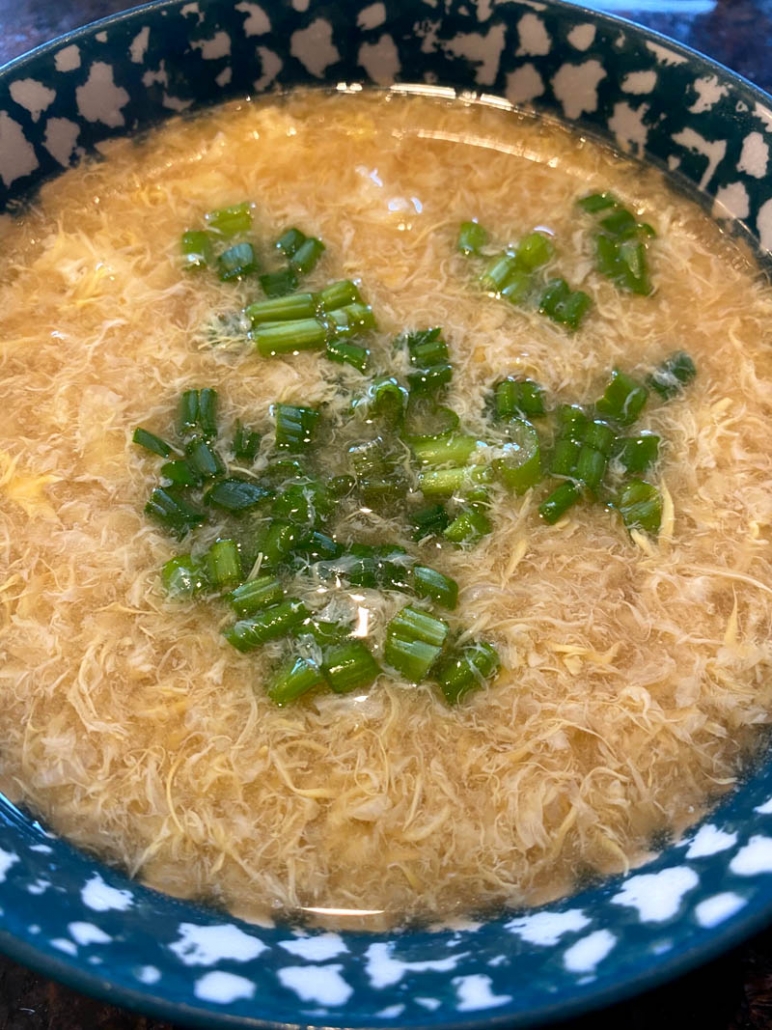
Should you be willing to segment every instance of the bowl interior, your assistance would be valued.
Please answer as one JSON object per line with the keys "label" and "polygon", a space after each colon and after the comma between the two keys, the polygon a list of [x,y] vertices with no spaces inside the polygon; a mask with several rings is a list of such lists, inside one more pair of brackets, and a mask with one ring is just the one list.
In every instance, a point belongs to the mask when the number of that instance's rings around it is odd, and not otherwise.
{"label": "bowl interior", "polygon": [[[403,1026],[530,1025],[617,999],[706,959],[758,927],[772,912],[772,768],[763,762],[754,776],[687,836],[644,867],[545,908],[429,933],[341,934],[253,926],[143,888],[77,852],[8,803],[0,800],[0,948],[21,960],[93,994],[200,1026],[287,1024],[367,1027],[396,1022]],[[108,137],[142,131],[171,116],[236,97],[299,85],[418,84],[426,91],[472,92],[535,108],[659,164],[733,230],[753,241],[764,264],[772,252],[772,180],[767,174],[772,136],[770,99],[716,65],[642,29],[564,3],[515,0],[503,5],[423,2],[267,3],[172,0],[148,5],[73,34],[7,66],[0,74],[0,207],[13,212],[42,182],[83,158]]]}

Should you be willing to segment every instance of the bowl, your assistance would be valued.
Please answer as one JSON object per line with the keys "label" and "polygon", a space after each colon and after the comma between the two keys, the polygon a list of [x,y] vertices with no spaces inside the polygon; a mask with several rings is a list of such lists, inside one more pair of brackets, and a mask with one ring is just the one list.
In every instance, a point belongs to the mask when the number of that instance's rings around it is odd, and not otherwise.
{"label": "bowl", "polygon": [[[92,860],[0,797],[0,949],[17,960],[92,995],[192,1026],[432,1027],[533,1026],[617,1001],[704,962],[756,931],[772,918],[772,762],[760,762],[756,772],[686,835],[643,866],[547,906],[438,930],[366,933],[257,926],[153,891]],[[0,69],[0,209],[13,211],[47,179],[76,163],[107,138],[141,132],[180,111],[191,111],[232,98],[300,85],[421,83],[425,89],[480,93],[536,109],[660,166],[720,221],[755,247],[762,265],[772,266],[771,99],[722,67],[645,29],[557,0],[437,5],[433,0],[323,2],[319,0],[160,0],[69,34]]]}

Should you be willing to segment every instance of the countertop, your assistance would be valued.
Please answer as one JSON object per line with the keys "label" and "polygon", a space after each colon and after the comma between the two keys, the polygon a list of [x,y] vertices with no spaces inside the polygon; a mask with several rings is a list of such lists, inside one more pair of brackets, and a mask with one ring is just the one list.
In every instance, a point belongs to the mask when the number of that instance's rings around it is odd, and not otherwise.
{"label": "countertop", "polygon": [[[613,1008],[556,1026],[555,1030],[682,1030],[772,1030],[772,926],[738,949],[678,980]],[[772,93],[772,0],[621,0],[587,0],[587,4],[642,24],[705,53]],[[176,1027],[84,997],[0,956],[0,1030],[182,1030]],[[0,0],[0,64],[66,31],[135,5],[124,0]]]}

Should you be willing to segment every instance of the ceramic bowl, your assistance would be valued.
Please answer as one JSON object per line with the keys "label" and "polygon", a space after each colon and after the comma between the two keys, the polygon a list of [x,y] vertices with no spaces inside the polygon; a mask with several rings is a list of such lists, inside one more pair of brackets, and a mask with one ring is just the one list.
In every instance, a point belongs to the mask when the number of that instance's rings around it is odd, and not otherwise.
{"label": "ceramic bowl", "polygon": [[[7,803],[0,804],[0,948],[16,959],[88,993],[171,1020],[211,1028],[298,1024],[323,1027],[411,1027],[530,1026],[615,1001],[701,963],[754,931],[772,917],[772,763],[767,763],[702,823],[644,867],[549,906],[447,931],[366,934],[293,931],[284,925],[265,930],[143,888],[73,849]],[[73,33],[0,70],[0,207],[11,207],[109,137],[140,131],[178,112],[293,85],[413,83],[497,95],[515,104],[533,106],[666,168],[732,229],[751,237],[767,263],[772,249],[772,99],[703,57],[629,24],[560,2],[465,0],[173,0],[150,4]]]}

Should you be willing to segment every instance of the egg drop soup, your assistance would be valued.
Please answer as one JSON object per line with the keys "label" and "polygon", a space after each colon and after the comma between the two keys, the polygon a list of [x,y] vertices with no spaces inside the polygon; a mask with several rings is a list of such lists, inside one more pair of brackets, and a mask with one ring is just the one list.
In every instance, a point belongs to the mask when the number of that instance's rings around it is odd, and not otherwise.
{"label": "egg drop soup", "polygon": [[[105,160],[85,164],[45,186],[33,206],[0,222],[0,377],[0,789],[69,840],[159,890],[212,904],[254,921],[312,915],[338,926],[357,910],[366,928],[537,904],[638,863],[697,819],[743,775],[763,746],[772,708],[772,490],[772,293],[748,255],[657,173],[543,119],[475,104],[375,92],[349,96],[299,92],[266,101],[240,102],[103,147]],[[216,388],[221,450],[237,421],[263,435],[252,473],[257,479],[272,443],[272,405],[306,405],[337,419],[377,373],[402,375],[389,356],[399,333],[441,326],[454,374],[442,400],[469,434],[487,435],[492,387],[505,376],[533,380],[542,386],[548,407],[595,404],[616,368],[642,383],[671,353],[686,352],[697,370],[693,381],[666,402],[653,391],[632,430],[660,436],[658,461],[644,474],[661,498],[659,533],[626,525],[612,504],[583,497],[551,525],[538,509],[558,480],[546,478],[519,494],[492,483],[484,498],[492,531],[466,547],[433,534],[418,542],[402,517],[351,504],[333,532],[343,544],[392,542],[459,584],[458,607],[440,614],[463,639],[483,639],[495,647],[502,668],[482,688],[449,705],[429,678],[416,685],[387,670],[365,691],[312,690],[293,704],[277,705],[265,691],[285,641],[242,653],[223,636],[234,617],[220,597],[168,598],[159,570],[189,546],[143,512],[163,461],[131,441],[137,425],[172,440],[180,394],[189,389]],[[184,269],[179,238],[213,210],[249,201],[261,264],[270,268],[271,242],[292,225],[327,247],[300,290],[354,279],[378,323],[362,335],[373,360],[365,374],[312,350],[269,358],[257,353],[240,312],[263,295],[253,274],[222,283],[216,273]],[[536,229],[554,245],[548,268],[593,302],[577,331],[479,285],[487,260]],[[652,293],[626,291],[595,269],[593,217],[576,206],[580,197],[609,190],[657,234],[646,242]],[[414,597],[342,584],[332,600],[350,611],[382,667],[384,625]],[[472,219],[488,230],[491,241],[479,259],[457,250],[459,225]],[[351,432],[338,447],[328,432],[326,477],[343,474]],[[303,602],[319,611],[333,588],[309,579]],[[213,522],[200,538],[208,546],[220,532]],[[546,432],[541,455],[547,471],[552,437]]]}

